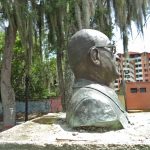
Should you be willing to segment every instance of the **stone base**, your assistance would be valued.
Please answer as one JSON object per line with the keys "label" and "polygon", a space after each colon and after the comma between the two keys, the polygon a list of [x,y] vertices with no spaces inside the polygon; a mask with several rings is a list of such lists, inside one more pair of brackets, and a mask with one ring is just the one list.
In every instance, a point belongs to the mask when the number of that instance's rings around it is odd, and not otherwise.
{"label": "stone base", "polygon": [[102,129],[98,129],[97,128],[95,132],[92,128],[88,131],[83,129],[73,129],[69,128],[65,121],[65,113],[52,113],[25,123],[16,126],[6,131],[0,133],[0,150],[101,150],[111,150],[109,149],[115,150],[119,149],[120,150],[146,150],[150,149],[150,112],[143,112],[141,113],[133,113],[129,114],[129,118],[134,124],[129,128],[116,131],[106,131]]}

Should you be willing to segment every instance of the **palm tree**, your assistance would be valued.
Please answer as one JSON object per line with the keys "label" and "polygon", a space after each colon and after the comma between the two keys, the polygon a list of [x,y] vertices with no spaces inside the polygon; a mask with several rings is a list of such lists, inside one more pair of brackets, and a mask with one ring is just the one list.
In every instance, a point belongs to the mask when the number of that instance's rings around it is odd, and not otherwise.
{"label": "palm tree", "polygon": [[[70,86],[72,81],[73,81],[72,74],[69,70],[67,55],[67,43],[71,36],[73,34],[78,30],[85,28],[95,28],[105,33],[111,38],[112,34],[112,30],[114,25],[112,20],[115,20],[115,24],[119,26],[121,33],[123,41],[124,48],[124,52],[127,53],[128,49],[127,47],[128,43],[128,30],[132,31],[131,28],[131,21],[133,21],[137,24],[137,28],[142,31],[143,23],[146,18],[147,13],[147,9],[150,4],[149,0],[138,0],[134,1],[130,0],[60,0],[54,1],[52,0],[42,1],[38,4],[37,2],[28,0],[21,1],[17,0],[7,1],[9,0],[1,0],[2,11],[4,15],[9,21],[9,26],[7,30],[6,39],[13,40],[10,42],[6,42],[4,56],[3,66],[2,70],[6,70],[5,65],[8,59],[9,64],[10,62],[8,69],[10,74],[11,70],[11,61],[12,57],[6,57],[11,56],[17,30],[18,30],[23,46],[26,51],[26,66],[25,73],[27,77],[30,76],[30,73],[32,61],[32,56],[38,57],[37,52],[40,56],[40,60],[42,64],[43,52],[43,47],[42,42],[45,40],[48,46],[46,54],[48,55],[50,51],[56,51],[57,57],[57,66],[59,89],[61,96],[62,94],[63,99],[62,103],[65,111],[65,100],[69,96],[71,92]],[[7,107],[5,103],[14,103],[14,98],[13,94],[9,94],[12,96],[9,100],[3,97],[9,95],[4,92],[4,85],[11,88],[11,73],[7,80],[10,83],[2,84],[4,83],[5,71],[1,71],[1,88],[3,107]],[[36,51],[34,48],[35,56],[33,53],[33,41],[36,46]],[[65,93],[65,99],[64,98],[64,92],[67,91],[68,95],[67,97]],[[11,106],[8,105],[9,108],[15,108],[15,105]],[[48,32],[48,36],[45,36],[45,31]],[[7,115],[3,118],[9,118]],[[112,18],[112,14],[114,14],[114,18]],[[13,38],[10,39],[10,34]],[[4,108],[4,111],[9,109]],[[13,91],[8,89],[6,91]],[[64,65],[64,59],[65,61],[65,68]],[[63,80],[66,78],[66,81]],[[67,89],[65,90],[66,85]],[[48,38],[48,40],[44,39]]]}
{"label": "palm tree", "polygon": [[11,68],[12,54],[13,56],[12,51],[15,41],[16,37],[17,27],[15,23],[15,17],[14,12],[12,9],[12,5],[6,1],[2,1],[1,3],[4,15],[5,16],[8,18],[9,18],[9,24],[7,28],[6,26],[5,33],[5,45],[3,55],[3,59],[1,73],[1,94],[3,109],[3,123],[5,128],[8,128],[15,125],[15,115],[16,109],[15,98],[15,94],[11,84]]}
{"label": "palm tree", "polygon": [[[130,0],[92,0],[94,1],[88,0],[76,0],[72,1],[69,1],[69,11],[67,15],[70,20],[69,21],[70,25],[69,25],[67,30],[71,32],[69,37],[78,30],[85,28],[93,28],[105,33],[110,38],[113,36],[112,32],[114,25],[116,25],[120,28],[121,34],[122,40],[123,38],[124,53],[127,54],[128,50],[128,31],[129,29],[132,33],[131,23],[133,20],[136,24],[138,29],[139,29],[143,32],[143,22],[146,18],[148,6],[150,5],[150,1],[148,0],[138,0],[134,1]],[[66,101],[69,101],[70,96],[71,92],[72,89],[70,87],[73,83],[73,79],[71,71],[68,71],[69,67],[67,67],[66,76],[65,74],[66,79],[65,86],[68,88],[64,91],[67,91],[68,95],[67,97],[66,95]],[[68,66],[68,61],[66,58],[66,66]]]}
{"label": "palm tree", "polygon": [[143,34],[143,25],[145,20],[146,22],[147,10],[149,6],[150,2],[149,0],[138,0],[134,1],[130,0],[123,0],[121,1],[117,0],[113,0],[112,3],[114,9],[115,15],[115,19],[116,23],[120,28],[121,34],[123,41],[124,51],[125,55],[128,51],[128,30],[130,30],[132,32],[131,24],[133,20],[136,23],[137,27],[137,29],[141,31]]}
{"label": "palm tree", "polygon": [[128,49],[127,47],[128,45],[128,30],[132,31],[131,25],[132,21],[136,23],[137,27],[137,29],[141,31],[143,34],[143,25],[145,20],[146,22],[147,11],[148,13],[147,9],[149,8],[150,2],[149,0],[134,0],[136,1],[128,0],[93,0],[95,1],[87,0],[79,0],[74,2],[74,7],[75,15],[74,17],[77,23],[78,29],[77,27],[78,30],[84,28],[95,28],[106,34],[107,34],[111,39],[113,26],[116,25],[120,28],[121,34],[121,36],[123,40],[124,52],[126,53]]}

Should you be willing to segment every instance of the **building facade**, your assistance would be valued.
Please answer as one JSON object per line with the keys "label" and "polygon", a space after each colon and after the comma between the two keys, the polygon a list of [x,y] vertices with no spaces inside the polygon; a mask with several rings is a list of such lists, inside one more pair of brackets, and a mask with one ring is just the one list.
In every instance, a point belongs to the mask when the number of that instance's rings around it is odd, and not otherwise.
{"label": "building facade", "polygon": [[150,80],[150,53],[145,52],[141,53],[129,53],[130,60],[131,58],[135,63],[135,68],[136,72],[135,73],[136,77],[136,81],[138,82],[142,81],[143,82],[149,82]]}
{"label": "building facade", "polygon": [[126,108],[128,111],[133,110],[148,110],[149,112],[150,108],[150,82],[127,82],[126,85]]}
{"label": "building facade", "polygon": [[119,64],[120,62],[120,76],[115,82],[115,90],[118,91],[120,90],[120,86],[123,81],[128,82],[150,82],[150,53],[145,52],[141,53],[133,52],[129,52],[127,57],[125,59],[124,54],[118,54],[118,55],[120,59]]}

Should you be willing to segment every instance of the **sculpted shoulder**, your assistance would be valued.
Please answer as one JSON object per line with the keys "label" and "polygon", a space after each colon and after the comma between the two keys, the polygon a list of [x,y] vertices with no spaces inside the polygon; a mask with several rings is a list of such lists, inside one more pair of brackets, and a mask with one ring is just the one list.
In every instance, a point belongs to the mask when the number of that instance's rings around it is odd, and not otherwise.
{"label": "sculpted shoulder", "polygon": [[74,84],[72,97],[70,100],[69,105],[67,102],[67,121],[71,127],[90,126],[106,127],[119,129],[121,126],[125,127],[128,123],[128,119],[125,112],[124,108],[122,108],[117,96],[113,90],[109,88],[110,84],[118,77],[119,73],[117,68],[115,64],[115,58],[116,48],[114,44],[112,44],[106,35],[96,30],[88,29],[82,29],[74,34],[71,38],[70,42],[68,44],[68,55],[70,66],[74,74],[75,78],[75,84]]}
{"label": "sculpted shoulder", "polygon": [[70,108],[71,108],[68,113],[67,120],[71,127],[90,126],[106,127],[111,128],[118,128],[118,126],[122,127],[115,112],[109,99],[107,96],[101,93],[95,89],[93,89],[86,87],[82,87],[84,88],[81,88],[74,93],[71,100]]}

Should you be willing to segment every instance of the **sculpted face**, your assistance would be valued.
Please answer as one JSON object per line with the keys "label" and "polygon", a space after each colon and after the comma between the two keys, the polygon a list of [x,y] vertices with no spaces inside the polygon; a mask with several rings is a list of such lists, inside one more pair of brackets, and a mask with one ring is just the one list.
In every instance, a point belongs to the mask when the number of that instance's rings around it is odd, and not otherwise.
{"label": "sculpted face", "polygon": [[69,42],[68,53],[70,64],[75,76],[76,80],[73,87],[73,93],[67,108],[67,114],[66,119],[68,123],[71,127],[84,127],[88,126],[103,127],[119,129],[123,127],[128,127],[128,121],[127,116],[123,113],[125,112],[120,105],[120,103],[117,98],[117,96],[113,90],[109,86],[112,81],[117,77],[118,71],[116,70],[114,53],[115,55],[115,46],[110,44],[108,37],[102,33],[98,31],[89,29],[83,29],[74,34]]}
{"label": "sculpted face", "polygon": [[[115,58],[114,56],[115,50],[112,49],[116,48],[112,45],[113,47],[111,49],[107,47],[95,47],[95,46],[90,49],[90,53],[89,51],[90,56],[89,60],[91,60],[91,65],[92,63],[93,64],[91,70],[93,70],[94,71],[89,71],[89,75],[93,74],[93,81],[95,77],[95,81],[96,81],[103,84],[109,85],[112,81],[116,79],[119,74],[115,64]],[[88,65],[89,67],[90,65],[90,64]]]}
{"label": "sculpted face", "polygon": [[118,74],[117,70],[115,66],[114,53],[115,55],[115,46],[110,44],[110,42],[107,36],[100,32],[95,30],[88,29],[84,29],[79,31],[71,38],[71,40],[69,44],[69,51],[68,51],[70,63],[72,69],[75,75],[76,79],[78,79],[82,78],[87,79],[103,84],[109,85],[109,83],[110,83],[117,78]]}

